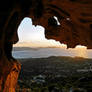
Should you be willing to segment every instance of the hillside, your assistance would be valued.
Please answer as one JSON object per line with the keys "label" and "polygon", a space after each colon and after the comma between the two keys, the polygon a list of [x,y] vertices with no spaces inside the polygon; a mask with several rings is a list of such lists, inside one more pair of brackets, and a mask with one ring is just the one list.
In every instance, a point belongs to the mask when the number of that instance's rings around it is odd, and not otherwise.
{"label": "hillside", "polygon": [[[92,68],[91,70],[92,63],[92,59],[87,59],[79,57],[71,58],[73,57],[65,57],[57,56],[59,57],[51,56],[53,57],[43,58],[35,58],[23,59],[19,59],[22,65],[22,67],[19,79],[18,84],[20,87],[21,88],[25,88],[33,91],[30,92],[51,92],[47,90],[49,90],[50,89],[48,88],[53,86],[53,90],[54,90],[54,87],[58,89],[60,91],[52,91],[55,92],[74,92],[70,90],[72,89],[73,90],[77,88],[79,90],[81,88],[85,91],[73,91],[76,92],[91,92],[92,90]],[[44,89],[46,91],[40,91]],[[29,92],[31,91],[27,91]],[[39,79],[36,79],[37,78]],[[66,91],[67,90],[69,91]]]}
{"label": "hillside", "polygon": [[73,57],[61,57],[57,56],[59,57],[51,56],[53,57],[43,58],[36,58],[24,59],[20,59],[20,61],[22,65],[24,71],[26,71],[26,74],[29,70],[30,72],[30,74],[33,75],[33,74],[35,75],[40,74],[44,74],[48,73],[49,74],[56,75],[60,74],[59,75],[61,74],[62,76],[64,75],[68,75],[69,77],[71,72],[71,74],[82,73],[77,71],[83,69],[85,70],[84,72],[86,73],[86,70],[88,70],[90,71],[90,69],[92,65],[92,59],[87,59],[79,57],[71,58]]}

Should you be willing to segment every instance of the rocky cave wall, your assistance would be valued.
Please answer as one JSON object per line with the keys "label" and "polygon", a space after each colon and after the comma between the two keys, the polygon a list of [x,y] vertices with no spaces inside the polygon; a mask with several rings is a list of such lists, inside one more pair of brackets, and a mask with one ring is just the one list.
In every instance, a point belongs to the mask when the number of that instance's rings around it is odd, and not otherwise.
{"label": "rocky cave wall", "polygon": [[[34,26],[35,25],[40,25],[44,27],[45,27],[45,34],[46,38],[50,39],[54,39],[61,42],[62,43],[67,44],[68,48],[74,48],[75,46],[80,44],[81,45],[87,46],[87,48],[92,49],[92,0],[6,0],[2,0],[2,2],[0,2],[0,92],[15,92],[16,85],[18,76],[20,71],[21,65],[17,60],[12,57],[12,45],[16,43],[17,43],[18,39],[17,30],[20,23],[23,19],[23,18],[28,17],[32,18]],[[57,20],[53,17],[55,16],[57,17],[60,24],[61,25],[58,25]]]}

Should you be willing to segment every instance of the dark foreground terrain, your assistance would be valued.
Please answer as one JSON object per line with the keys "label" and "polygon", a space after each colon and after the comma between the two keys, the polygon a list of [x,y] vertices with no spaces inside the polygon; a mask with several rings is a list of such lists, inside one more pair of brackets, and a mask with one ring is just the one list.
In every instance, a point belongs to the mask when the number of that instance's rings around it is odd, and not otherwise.
{"label": "dark foreground terrain", "polygon": [[51,56],[53,57],[43,58],[36,58],[22,59],[18,60],[21,62],[22,66],[22,67],[19,78],[17,87],[16,88],[16,92],[92,92],[92,63],[92,59],[86,59],[77,57],[73,58],[69,57],[57,57]]}

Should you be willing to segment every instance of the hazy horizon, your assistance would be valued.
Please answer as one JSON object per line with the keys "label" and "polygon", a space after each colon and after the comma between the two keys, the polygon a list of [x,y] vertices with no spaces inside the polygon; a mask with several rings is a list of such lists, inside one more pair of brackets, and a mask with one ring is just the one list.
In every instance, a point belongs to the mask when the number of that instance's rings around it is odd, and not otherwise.
{"label": "hazy horizon", "polygon": [[39,58],[53,56],[65,56],[76,57],[91,58],[92,58],[92,50],[88,50],[85,48],[86,49],[82,48],[78,48],[78,47],[74,49],[69,49],[58,47],[17,47],[17,48],[16,50],[16,46],[14,51],[13,49],[13,56],[16,58]]}
{"label": "hazy horizon", "polygon": [[[57,55],[58,55],[59,52],[59,56],[60,55],[67,56],[74,56],[74,55],[82,57],[91,58],[92,56],[92,50],[86,50],[88,49],[84,46],[78,45],[80,46],[75,46],[77,47],[72,49],[72,48],[67,49],[67,45],[63,44],[62,45],[59,41],[51,40],[53,39],[48,40],[45,38],[45,34],[44,33],[45,29],[44,28],[40,26],[36,26],[32,25],[32,20],[29,18],[24,18],[20,25],[18,29],[19,42],[13,46],[16,47],[24,47],[39,48],[45,48],[46,51],[46,48],[50,48],[51,49],[47,49],[48,50],[52,49],[51,50],[50,52],[49,50],[47,54],[54,55],[50,53],[58,52],[54,54]],[[60,50],[58,51],[60,52],[55,51],[55,48],[57,48]],[[43,52],[41,52],[41,49],[39,53],[43,53],[42,55],[45,53],[43,49]],[[29,50],[31,51],[30,53],[33,51]],[[27,55],[27,52],[26,53]]]}

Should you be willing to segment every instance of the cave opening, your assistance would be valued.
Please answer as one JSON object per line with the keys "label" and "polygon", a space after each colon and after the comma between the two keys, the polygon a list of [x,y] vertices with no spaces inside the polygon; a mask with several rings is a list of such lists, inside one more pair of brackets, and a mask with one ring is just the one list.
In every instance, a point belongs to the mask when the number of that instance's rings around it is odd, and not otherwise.
{"label": "cave opening", "polygon": [[[57,48],[61,48],[61,50],[64,49],[64,50],[68,47],[64,44],[62,44],[58,41],[52,40],[54,39],[48,39],[50,40],[46,39],[45,34],[45,30],[42,26],[36,25],[38,26],[33,25],[32,22],[31,18],[30,18],[27,17],[23,19],[18,29],[19,42],[18,43],[14,45],[13,52],[13,56],[17,58],[15,54],[18,52],[16,51],[18,47],[19,48],[22,49],[23,48],[28,50],[28,48],[32,48],[34,49],[39,48],[43,48],[47,49],[48,48],[49,50],[50,51],[49,52],[42,54],[41,55],[45,57],[46,54],[46,57],[51,56],[51,55],[54,56],[56,55],[57,56],[58,51],[54,51],[54,53],[53,53],[53,49]],[[58,21],[57,17],[54,16],[53,18],[57,20],[57,25],[60,25],[59,21]],[[22,55],[24,54],[20,54],[19,56],[18,54],[18,59],[20,55],[20,57],[25,57],[25,56]],[[31,56],[30,54],[30,56],[27,54],[26,56],[28,55],[30,57],[36,57],[34,56],[33,55]],[[36,53],[38,55],[37,58],[38,57],[40,56]],[[32,52],[31,50],[30,53]],[[45,50],[47,51],[48,51],[48,50]],[[52,53],[50,53],[51,51]],[[60,56],[60,53],[59,54]]]}
{"label": "cave opening", "polygon": [[[73,49],[67,49],[67,45],[63,44],[60,43],[60,42],[50,39],[49,40],[45,38],[45,29],[41,26],[38,25],[36,26],[32,24],[32,20],[29,18],[27,17],[23,19],[18,29],[19,42],[18,43],[14,45],[12,55],[13,53],[13,57],[18,59],[21,63],[21,70],[20,75],[18,80],[18,84],[16,88],[16,90],[22,89],[23,90],[29,90],[29,92],[32,88],[32,86],[34,91],[39,85],[43,88],[43,85],[47,86],[46,81],[51,83],[53,83],[49,81],[53,81],[56,82],[56,80],[56,79],[53,78],[63,79],[63,77],[61,75],[62,71],[61,71],[64,67],[65,70],[63,70],[65,73],[64,72],[63,76],[66,76],[66,73],[70,76],[70,75],[69,71],[71,72],[72,67],[72,64],[70,64],[71,69],[69,70],[67,70],[69,68],[67,64],[65,62],[69,61],[70,62],[72,61],[70,60],[79,61],[83,59],[81,58],[78,57],[85,57],[88,58],[88,54],[90,53],[91,55],[92,51],[89,52],[86,47],[80,45]],[[52,25],[56,25],[54,24],[51,24],[51,21],[53,21],[53,18],[57,20],[57,22],[56,24],[61,25],[56,17],[54,17],[52,18],[51,19],[49,23]],[[74,67],[75,67],[79,64],[75,63],[77,64],[73,63]],[[71,57],[77,57],[79,58],[69,58]],[[88,63],[88,67],[92,65],[89,65]],[[34,88],[34,84],[36,84],[36,85]],[[70,57],[65,57],[65,56],[69,56]],[[50,80],[50,79],[54,79],[54,80]],[[66,19],[69,20],[69,18]],[[47,80],[45,79],[48,78]],[[59,82],[61,81],[59,81],[57,80]],[[62,65],[63,64],[65,65]],[[57,84],[58,86],[58,83]],[[62,83],[61,84],[62,86]]]}
{"label": "cave opening", "polygon": [[[76,46],[76,48],[72,49],[67,49],[67,45],[63,44],[62,44],[58,41],[56,41],[51,39],[47,40],[49,39],[46,39],[45,34],[45,28],[39,25],[36,26],[32,24],[32,19],[27,17],[25,17],[22,21],[20,25],[19,26],[18,30],[19,42],[13,46],[14,48],[13,47],[13,51],[12,53],[15,58],[39,58],[43,57],[56,56],[65,56],[76,57],[80,57],[91,58],[91,50],[86,50],[88,49],[84,46],[78,45],[80,46]],[[56,24],[59,25],[60,25],[60,22],[59,22],[57,17],[56,16],[52,17],[56,20]],[[69,18],[66,19],[69,20]],[[39,53],[40,51],[40,55]],[[36,50],[37,49],[39,50]]]}

